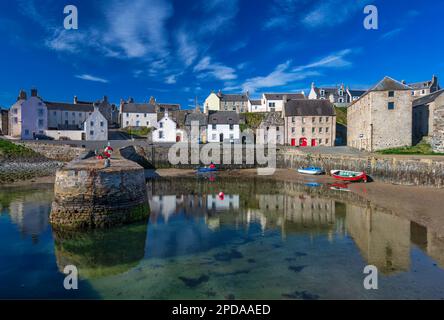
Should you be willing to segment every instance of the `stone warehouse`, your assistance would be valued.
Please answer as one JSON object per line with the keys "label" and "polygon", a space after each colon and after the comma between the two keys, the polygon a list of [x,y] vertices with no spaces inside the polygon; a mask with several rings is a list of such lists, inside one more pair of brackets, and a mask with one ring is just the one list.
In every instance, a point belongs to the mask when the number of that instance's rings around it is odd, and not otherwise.
{"label": "stone warehouse", "polygon": [[439,130],[438,127],[435,126],[437,118],[435,112],[440,106],[444,105],[444,90],[440,90],[424,96],[413,101],[413,143],[415,144],[419,142],[425,137],[429,142],[433,134]]}
{"label": "stone warehouse", "polygon": [[371,152],[391,148],[408,146],[412,146],[412,104],[413,96],[411,87],[399,81],[397,81],[389,77],[385,77],[379,83],[350,105],[347,116],[348,129],[347,136],[348,146]]}
{"label": "stone warehouse", "polygon": [[311,146],[334,146],[336,135],[336,116],[333,104],[328,100],[288,100],[284,97],[283,117],[284,119],[284,144],[294,146],[306,147]]}

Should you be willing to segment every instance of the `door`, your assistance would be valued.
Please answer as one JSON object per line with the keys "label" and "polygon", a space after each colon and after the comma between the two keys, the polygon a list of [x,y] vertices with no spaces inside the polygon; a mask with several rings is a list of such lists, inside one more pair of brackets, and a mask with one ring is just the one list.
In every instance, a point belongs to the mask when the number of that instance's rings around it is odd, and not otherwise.
{"label": "door", "polygon": [[180,142],[181,141],[181,137],[182,136],[178,135],[176,137],[176,142]]}
{"label": "door", "polygon": [[291,139],[291,146],[296,146],[296,139],[292,138],[294,139]]}
{"label": "door", "polygon": [[307,138],[301,138],[299,142],[299,145],[302,147],[307,147],[308,143],[307,142]]}
{"label": "door", "polygon": [[314,147],[318,144],[316,144],[316,139],[312,139],[311,142],[311,146]]}
{"label": "door", "polygon": [[223,142],[224,140],[224,136],[222,132],[220,135],[220,142]]}

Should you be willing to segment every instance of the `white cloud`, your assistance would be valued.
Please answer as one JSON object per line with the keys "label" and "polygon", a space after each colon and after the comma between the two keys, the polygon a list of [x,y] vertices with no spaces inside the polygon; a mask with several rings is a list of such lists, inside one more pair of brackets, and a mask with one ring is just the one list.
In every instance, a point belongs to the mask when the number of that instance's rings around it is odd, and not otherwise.
{"label": "white cloud", "polygon": [[314,62],[306,65],[295,68],[294,71],[299,71],[312,68],[337,68],[350,66],[351,62],[345,59],[346,56],[351,54],[354,51],[351,49],[345,49],[338,52],[333,53]]}
{"label": "white cloud", "polygon": [[189,66],[194,62],[198,55],[198,50],[197,46],[191,38],[182,30],[180,31],[179,31],[177,35],[178,51],[179,56],[183,62],[184,62],[187,67]]}
{"label": "white cloud", "polygon": [[97,82],[106,83],[110,82],[109,81],[103,78],[98,77],[87,74],[83,74],[81,75],[75,75],[75,77],[83,80]]}
{"label": "white cloud", "polygon": [[177,81],[176,75],[171,75],[165,78],[165,83],[168,84],[175,84]]}
{"label": "white cloud", "polygon": [[213,63],[210,57],[206,56],[200,60],[198,64],[194,68],[194,72],[198,72],[200,78],[210,76],[216,79],[221,80],[232,80],[237,78],[237,75],[235,73],[235,69],[221,64],[222,63]]}
{"label": "white cloud", "polygon": [[[238,13],[239,9],[239,5],[238,0],[203,0],[202,7],[204,12],[204,16],[209,16],[209,18],[201,22],[200,33],[208,33],[219,32],[223,31],[230,22],[235,18]],[[225,26],[225,28],[220,27]]]}
{"label": "white cloud", "polygon": [[380,38],[381,40],[390,39],[394,37],[400,33],[405,29],[402,28],[396,28],[392,30],[383,34]]}

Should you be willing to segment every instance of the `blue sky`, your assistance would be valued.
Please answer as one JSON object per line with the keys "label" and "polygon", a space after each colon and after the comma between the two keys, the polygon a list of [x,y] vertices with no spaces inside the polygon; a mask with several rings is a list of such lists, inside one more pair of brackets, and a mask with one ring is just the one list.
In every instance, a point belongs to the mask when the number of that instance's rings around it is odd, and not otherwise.
{"label": "blue sky", "polygon": [[[415,1],[411,0],[212,0],[131,0],[84,1],[42,0],[9,0],[0,2],[0,37],[2,45],[0,52],[0,106],[9,107],[15,100],[20,89],[37,87],[43,99],[55,101],[71,101],[75,94],[82,100],[94,101],[106,94],[113,103],[132,96],[137,101],[146,101],[153,95],[161,102],[180,103],[184,108],[194,103],[195,96],[201,104],[212,89],[227,92],[249,91],[252,96],[259,96],[261,92],[307,91],[313,81],[320,85],[333,85],[344,83],[359,89],[369,87],[386,75],[411,82],[429,80],[433,74],[444,77],[444,44],[442,40],[444,2],[440,0]],[[69,4],[77,5],[79,13],[79,30],[63,30],[63,7]],[[366,30],[363,25],[364,7],[368,4],[376,5],[379,12],[379,30]]]}

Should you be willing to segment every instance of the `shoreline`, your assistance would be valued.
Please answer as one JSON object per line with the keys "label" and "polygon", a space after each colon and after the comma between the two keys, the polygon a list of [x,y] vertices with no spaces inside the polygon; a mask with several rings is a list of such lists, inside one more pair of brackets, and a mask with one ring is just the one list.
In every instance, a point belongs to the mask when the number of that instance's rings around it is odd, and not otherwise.
{"label": "shoreline", "polygon": [[[374,206],[388,210],[394,214],[432,229],[439,234],[444,236],[444,214],[442,214],[442,208],[444,204],[444,189],[430,187],[398,185],[375,181],[370,183],[353,183],[349,185],[350,192],[355,194],[368,201]],[[314,182],[324,185],[338,181],[329,176],[311,176],[299,174],[296,170],[288,169],[277,169],[273,175],[265,176],[258,176],[256,169],[239,169],[235,170],[220,171],[216,173],[216,177],[227,178],[248,178],[267,179],[305,184]],[[196,177],[195,170],[189,169],[160,169],[156,170],[145,170],[146,179],[171,178],[191,178]],[[17,187],[26,186],[30,187],[40,184],[53,184],[56,176],[53,174],[15,182],[2,184],[2,188],[7,187]]]}

